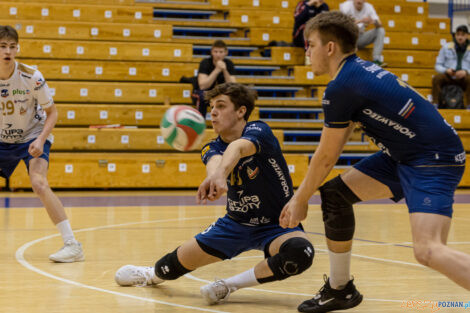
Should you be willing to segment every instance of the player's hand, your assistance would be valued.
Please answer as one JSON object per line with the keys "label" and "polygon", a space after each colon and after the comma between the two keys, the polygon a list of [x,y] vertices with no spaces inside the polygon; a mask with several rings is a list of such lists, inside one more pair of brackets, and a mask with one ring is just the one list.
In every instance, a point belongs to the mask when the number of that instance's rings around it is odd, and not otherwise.
{"label": "player's hand", "polygon": [[222,60],[220,60],[216,62],[216,67],[221,70],[223,71],[226,70],[226,63]]}
{"label": "player's hand", "polygon": [[454,69],[450,68],[449,67],[446,71],[446,75],[447,74],[450,76],[456,75],[454,74],[456,73]]}
{"label": "player's hand", "polygon": [[43,154],[44,142],[40,139],[38,138],[32,142],[29,146],[28,151],[29,154],[35,158],[37,158]]}
{"label": "player's hand", "polygon": [[220,198],[228,189],[227,185],[226,178],[218,173],[214,173],[214,174],[206,178],[201,184],[198,189],[196,201],[199,205],[201,203],[206,204],[207,200],[214,201]]}
{"label": "player's hand", "polygon": [[281,227],[286,228],[293,228],[299,225],[299,223],[307,217],[308,206],[308,202],[301,202],[296,200],[295,195],[284,207],[279,218],[279,223]]}
{"label": "player's hand", "polygon": [[365,27],[366,26],[370,24],[374,23],[374,21],[371,17],[367,16],[360,20],[360,22],[364,23]]}
{"label": "player's hand", "polygon": [[465,70],[459,70],[455,72],[455,75],[456,79],[462,79],[466,77],[467,73]]}

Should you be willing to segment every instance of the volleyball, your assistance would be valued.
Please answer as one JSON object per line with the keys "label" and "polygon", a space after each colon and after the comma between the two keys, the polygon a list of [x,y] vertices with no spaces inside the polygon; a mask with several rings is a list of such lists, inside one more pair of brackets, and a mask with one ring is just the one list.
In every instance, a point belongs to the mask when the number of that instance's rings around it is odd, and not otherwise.
{"label": "volleyball", "polygon": [[199,111],[191,107],[184,105],[175,105],[168,109],[162,118],[160,126],[162,135],[166,143],[170,145],[173,148],[180,151],[187,151],[195,149],[201,144],[206,126],[205,122],[205,118],[201,115]]}

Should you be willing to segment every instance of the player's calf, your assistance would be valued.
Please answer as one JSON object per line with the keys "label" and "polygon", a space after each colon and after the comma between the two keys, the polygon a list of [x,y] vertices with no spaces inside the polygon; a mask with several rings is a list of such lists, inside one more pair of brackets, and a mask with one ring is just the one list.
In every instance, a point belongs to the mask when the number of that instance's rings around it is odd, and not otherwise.
{"label": "player's calf", "polygon": [[273,273],[273,276],[264,278],[257,279],[261,283],[271,282],[274,281],[283,280],[291,276],[297,275],[308,269],[312,264],[314,256],[314,249],[312,244],[307,239],[299,237],[295,237],[287,240],[280,246],[279,253],[267,259],[268,265]]}

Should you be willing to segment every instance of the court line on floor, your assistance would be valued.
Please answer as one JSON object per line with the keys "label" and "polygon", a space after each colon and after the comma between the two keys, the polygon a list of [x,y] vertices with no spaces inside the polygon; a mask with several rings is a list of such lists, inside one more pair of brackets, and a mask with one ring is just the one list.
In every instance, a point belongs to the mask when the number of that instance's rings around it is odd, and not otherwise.
{"label": "court line on floor", "polygon": [[[59,234],[54,234],[37,239],[29,242],[20,247],[16,252],[15,256],[17,261],[23,266],[28,269],[39,274],[65,283],[92,290],[137,300],[176,307],[201,311],[219,313],[228,313],[230,312],[185,305],[169,302],[148,298],[136,296],[92,286],[67,279],[46,272],[32,265],[24,259],[24,254],[27,249],[37,243],[43,241],[59,236]],[[180,218],[161,220],[126,223],[123,224],[107,225],[77,230],[74,231],[75,233],[98,230],[108,228],[140,224],[165,222],[187,220],[193,220],[215,218],[212,216],[204,216],[206,217],[184,218]]]}
{"label": "court line on floor", "polygon": [[[24,254],[27,249],[37,243],[60,236],[60,234],[53,234],[26,243],[17,250],[15,254],[16,259],[21,265],[30,270],[44,276],[69,284],[79,287],[120,296],[143,301],[190,309],[208,312],[227,313],[229,312],[208,309],[197,307],[189,306],[158,300],[130,295],[125,293],[117,292],[88,285],[60,277],[41,270],[25,260]],[[74,232],[76,233],[99,230],[109,228],[123,227],[132,225],[156,223],[187,220],[196,220],[214,218],[214,216],[202,216],[204,217],[178,218],[161,220],[143,221],[109,225],[105,225],[76,230]],[[395,260],[371,257],[355,254],[351,255],[355,257],[377,261],[424,268],[422,265],[418,264]],[[271,293],[293,295],[312,297],[313,294],[294,293],[254,288],[245,288],[247,290]],[[402,300],[382,299],[377,299],[365,298],[364,300],[384,302],[402,302]],[[186,274],[185,276],[190,279],[203,282],[210,283],[210,281],[198,278],[190,274]],[[317,248],[318,251],[327,252],[327,250]],[[237,257],[240,258],[251,258],[254,256],[249,256],[247,257]]]}

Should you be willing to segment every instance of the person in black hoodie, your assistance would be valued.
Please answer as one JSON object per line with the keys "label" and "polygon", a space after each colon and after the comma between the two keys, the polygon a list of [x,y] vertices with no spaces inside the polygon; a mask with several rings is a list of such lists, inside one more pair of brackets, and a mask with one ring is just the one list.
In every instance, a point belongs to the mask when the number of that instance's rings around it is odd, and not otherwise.
{"label": "person in black hoodie", "polygon": [[328,5],[322,0],[302,0],[297,4],[294,15],[295,23],[294,21],[293,38],[293,46],[298,47],[306,48],[305,45],[303,32],[307,21],[323,11],[329,11]]}

